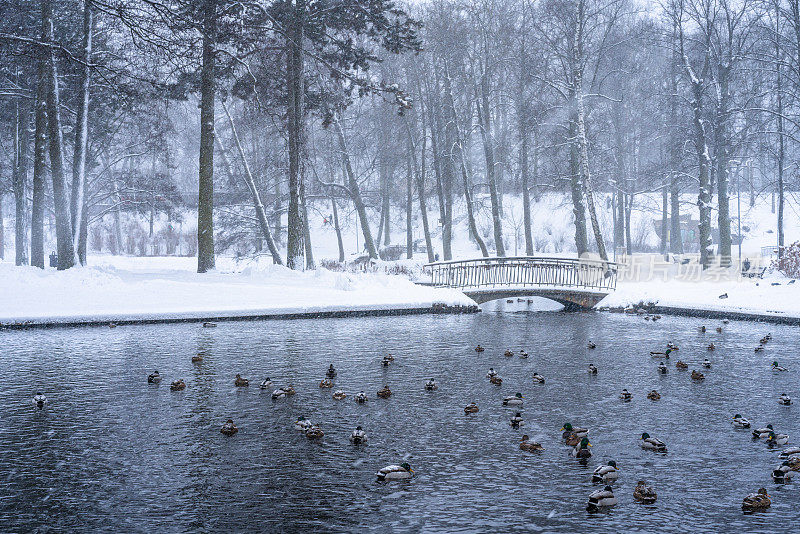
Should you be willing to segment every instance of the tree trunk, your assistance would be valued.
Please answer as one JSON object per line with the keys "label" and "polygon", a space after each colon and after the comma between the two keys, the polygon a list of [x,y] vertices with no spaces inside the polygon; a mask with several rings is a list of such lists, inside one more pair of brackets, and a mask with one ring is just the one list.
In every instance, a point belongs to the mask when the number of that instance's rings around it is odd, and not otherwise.
{"label": "tree trunk", "polygon": [[728,138],[729,102],[730,98],[729,83],[730,64],[718,65],[719,78],[718,83],[719,89],[719,100],[716,112],[716,124],[717,130],[715,138],[716,142],[715,158],[716,162],[716,179],[718,202],[718,215],[720,267],[728,267],[731,263],[731,253],[732,245],[729,206],[728,190],[729,174],[728,175],[730,142]]}
{"label": "tree trunk", "polygon": [[203,47],[202,60],[200,118],[201,124],[199,166],[198,225],[198,273],[204,273],[215,268],[214,226],[213,221],[215,111],[215,65],[217,21],[217,0],[203,0]]}
{"label": "tree trunk", "polygon": [[289,173],[289,200],[287,220],[287,266],[292,269],[301,269],[301,259],[303,252],[303,223],[300,211],[301,182],[302,178],[301,163],[304,106],[303,101],[304,83],[303,51],[302,47],[304,36],[305,0],[294,0],[294,6],[287,42],[287,49],[288,137]]}
{"label": "tree trunk", "polygon": [[301,183],[301,194],[300,198],[301,206],[301,211],[303,227],[303,245],[306,263],[305,264],[307,270],[312,270],[316,269],[313,253],[311,238],[310,226],[306,201],[305,183]]}
{"label": "tree trunk", "polygon": [[336,234],[339,254],[339,262],[341,263],[345,261],[345,254],[341,230],[339,223],[337,204],[335,198],[331,197],[333,220],[334,229]]}
{"label": "tree trunk", "polygon": [[46,158],[47,144],[47,122],[46,99],[47,72],[46,59],[43,53],[39,60],[38,73],[38,82],[35,110],[34,168],[33,173],[31,213],[31,265],[44,269],[45,265],[44,258],[44,218]]}
{"label": "tree trunk", "polygon": [[525,111],[524,106],[520,113],[519,120],[519,131],[518,131],[520,143],[519,154],[519,160],[523,207],[523,222],[525,241],[525,250],[526,255],[530,256],[534,254],[534,248],[532,235],[531,218],[531,206],[529,186],[528,161],[528,142],[527,123],[525,119]]}
{"label": "tree trunk", "polygon": [[[485,71],[481,77],[480,88],[480,97],[476,100],[479,128],[484,148],[484,155],[486,166],[486,174],[490,196],[495,246],[497,256],[502,257],[506,255],[503,238],[502,224],[498,194],[496,174],[496,164],[494,156],[494,149],[491,131],[491,126],[488,91],[488,76]],[[461,156],[464,157],[463,150]]]}
{"label": "tree trunk", "polygon": [[580,164],[577,144],[575,141],[577,133],[577,118],[572,116],[569,123],[570,145],[569,149],[570,155],[570,188],[573,208],[575,231],[575,240],[578,257],[580,257],[588,252],[588,242],[586,224],[585,208],[583,194],[583,189],[580,180]]}
{"label": "tree trunk", "polygon": [[692,101],[695,151],[697,155],[699,168],[699,190],[697,203],[700,217],[698,227],[699,233],[700,263],[704,269],[711,267],[712,257],[712,247],[710,219],[711,215],[710,174],[710,163],[705,128],[702,111],[702,87],[699,80],[692,82]]}
{"label": "tree trunk", "polygon": [[626,250],[628,254],[633,254],[634,251],[632,245],[631,224],[631,220],[633,200],[633,193],[624,194],[624,203],[626,201],[624,218],[625,220],[624,226],[625,228]]}
{"label": "tree trunk", "polygon": [[422,122],[422,135],[421,158],[421,165],[418,165],[416,153],[416,144],[414,140],[414,135],[406,117],[405,121],[406,129],[409,137],[410,151],[410,156],[416,183],[416,186],[419,198],[420,212],[422,222],[428,262],[433,263],[435,259],[429,225],[426,202],[425,182],[427,138],[426,133],[427,129],[425,115],[425,110],[421,110]]}
{"label": "tree trunk", "polygon": [[444,214],[442,235],[444,261],[452,260],[452,227],[453,187],[457,175],[455,153],[458,140],[456,120],[449,75],[445,64],[442,80],[445,100],[440,119],[443,128],[444,140],[442,170],[442,193],[444,200]]}
{"label": "tree trunk", "polygon": [[20,112],[20,107],[18,102],[15,107],[16,111],[15,134],[15,162],[13,180],[13,187],[15,202],[15,265],[24,265],[28,264],[27,243],[27,211],[26,188],[28,172],[29,119],[29,114],[27,108]]}
{"label": "tree trunk", "polygon": [[411,151],[412,148],[409,142],[409,151],[407,165],[406,190],[406,249],[407,247],[406,255],[407,259],[413,259],[413,241],[412,214],[413,202],[413,169]]}
{"label": "tree trunk", "polygon": [[90,82],[91,74],[90,65],[92,54],[93,17],[91,4],[91,0],[84,0],[83,21],[83,62],[79,67],[80,80],[75,135],[72,172],[72,186],[70,202],[70,211],[72,219],[72,237],[74,250],[77,254],[77,261],[82,265],[86,264],[85,248],[81,248],[81,237],[86,206],[86,186],[85,182],[88,134],[88,115],[90,95]]}
{"label": "tree trunk", "polygon": [[668,191],[667,187],[662,187],[662,213],[661,236],[661,253],[667,260],[668,250],[668,241],[667,237],[669,224],[668,219],[668,206],[669,204]]}
{"label": "tree trunk", "polygon": [[[63,136],[60,117],[60,102],[58,72],[54,48],[48,45],[46,54],[47,60],[47,108],[49,149],[56,231],[58,262],[58,270],[64,270],[75,266],[75,253],[72,240],[69,201],[67,193],[64,173],[63,150]],[[42,0],[42,40],[46,43],[54,43],[54,28],[52,4],[52,0]]]}
{"label": "tree trunk", "polygon": [[671,205],[670,214],[671,214],[670,221],[671,226],[670,233],[670,252],[673,254],[683,254],[684,251],[681,232],[680,215],[680,195],[678,174],[676,171],[672,176],[670,184],[670,201]]}

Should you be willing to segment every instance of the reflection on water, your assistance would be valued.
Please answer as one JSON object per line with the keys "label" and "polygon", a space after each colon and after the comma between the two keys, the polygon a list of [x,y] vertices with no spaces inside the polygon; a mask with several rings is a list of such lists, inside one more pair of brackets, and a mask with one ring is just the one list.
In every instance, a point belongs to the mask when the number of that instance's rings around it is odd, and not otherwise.
{"label": "reflection on water", "polygon": [[[534,313],[537,303],[503,301],[479,315],[423,316],[223,323],[211,330],[195,324],[0,332],[0,531],[63,529],[136,531],[261,529],[376,530],[501,530],[584,531],[791,530],[800,516],[798,484],[775,487],[769,473],[779,462],[776,452],[729,425],[736,411],[760,425],[770,422],[800,444],[800,427],[795,409],[777,404],[780,392],[797,397],[800,363],[793,357],[800,338],[797,328],[730,322],[721,334],[698,332],[699,320],[667,317],[655,323],[628,316],[593,313]],[[590,517],[584,510],[595,466],[614,458],[622,471],[615,487],[620,504],[609,513]],[[706,355],[714,362],[699,384],[674,367],[674,356],[666,376],[656,373],[659,360],[647,354],[671,340],[680,346],[679,357],[695,369]],[[594,457],[581,466],[560,441],[559,429],[567,420],[590,428]],[[770,512],[745,517],[739,509],[743,495],[766,485],[774,499]],[[378,483],[376,469],[406,460],[418,473],[409,483]],[[278,386],[294,383],[298,395],[274,402],[256,386],[267,375]],[[301,414],[321,425],[326,434],[320,442],[308,442],[291,424]],[[631,494],[638,479],[647,480],[659,493],[655,506],[635,505]],[[351,395],[343,401],[332,400],[332,390],[317,388],[330,362],[339,370],[334,384]],[[642,451],[635,440],[644,431],[667,442],[668,455]],[[522,432],[543,443],[547,450],[536,455],[518,451]],[[369,445],[354,447],[347,439],[357,424],[368,432]],[[502,407],[502,398],[520,390],[526,397],[524,409]],[[34,412],[29,398],[40,389],[50,398],[46,410]],[[767,330],[774,334],[765,352],[756,355],[752,348]],[[228,439],[218,429],[229,416],[241,431]],[[504,379],[502,387],[490,386],[484,375],[493,366]],[[514,411],[522,411],[525,424],[516,431],[508,423]],[[158,386],[147,385],[146,376],[157,368],[165,379]],[[365,406],[354,403],[351,396],[363,388],[371,398]],[[529,359],[502,356],[506,349],[527,349]],[[184,392],[170,392],[169,383],[180,377],[188,383]],[[252,380],[249,388],[233,387],[236,372]],[[386,384],[392,388],[391,399],[378,399],[374,393]],[[768,364],[777,358],[790,372],[772,373]],[[462,407],[476,401],[481,412],[466,417]],[[617,399],[622,387],[634,393],[632,403]],[[380,358],[390,351],[397,359],[386,369]],[[662,393],[659,403],[644,398],[652,388]],[[438,391],[423,390],[429,377],[437,378]],[[547,378],[545,385],[531,382],[534,370]],[[589,362],[600,368],[596,377],[585,372]],[[472,350],[478,342],[487,349],[481,355]],[[711,354],[704,349],[712,340],[717,348]],[[203,363],[190,362],[199,353]]]}

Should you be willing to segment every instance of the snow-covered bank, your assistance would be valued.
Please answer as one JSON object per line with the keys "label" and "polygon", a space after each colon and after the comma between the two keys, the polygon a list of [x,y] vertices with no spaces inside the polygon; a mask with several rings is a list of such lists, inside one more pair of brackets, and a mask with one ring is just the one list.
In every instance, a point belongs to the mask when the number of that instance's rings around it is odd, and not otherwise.
{"label": "snow-covered bank", "polygon": [[102,261],[97,266],[60,272],[0,263],[0,322],[6,325],[23,323],[46,324],[247,317],[262,316],[430,309],[439,306],[474,306],[474,302],[459,291],[418,286],[403,277],[364,273],[335,273],[323,269],[307,272],[297,272],[278,266],[256,264],[236,270],[220,271],[200,275],[193,272],[194,260],[190,258],[166,258],[161,261],[139,262],[136,268],[119,268]]}

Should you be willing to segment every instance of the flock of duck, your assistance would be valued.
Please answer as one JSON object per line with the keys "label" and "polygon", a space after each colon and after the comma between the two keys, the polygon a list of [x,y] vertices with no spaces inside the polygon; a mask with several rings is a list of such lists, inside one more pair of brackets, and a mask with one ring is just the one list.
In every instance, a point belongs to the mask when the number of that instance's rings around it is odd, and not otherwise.
{"label": "flock of duck", "polygon": [[[616,461],[612,460],[595,468],[591,481],[605,486],[590,493],[586,508],[590,513],[618,505],[613,486],[619,477]],[[568,448],[570,455],[585,465],[591,457],[589,430],[566,422],[561,429],[561,439]],[[800,446],[786,448],[780,452],[781,463],[771,472],[774,483],[787,483],[800,469]],[[414,476],[414,470],[407,462],[389,465],[378,470],[376,474],[378,480],[408,480]],[[784,446],[790,441],[787,435],[775,432],[772,423],[750,431],[754,440],[764,440],[769,447]],[[765,510],[771,506],[771,500],[765,488],[761,488],[756,492],[745,496],[742,502],[742,510],[747,513]],[[302,433],[310,440],[320,440],[324,435],[323,429],[301,415],[294,423],[294,429]],[[644,504],[654,504],[657,499],[657,492],[644,481],[638,481],[633,492],[634,501]],[[667,454],[666,443],[644,432],[638,441],[642,449]],[[657,368],[659,373],[668,373],[668,368],[663,361],[679,350],[677,345],[669,343],[664,351],[652,351],[651,355],[662,359]],[[543,451],[544,447],[525,434],[519,443],[519,450],[532,453]],[[337,371],[331,363],[319,385],[321,389],[333,389]],[[503,407],[522,408],[525,396],[518,392],[503,399]],[[292,384],[272,389],[271,398],[277,400],[296,394]],[[368,443],[367,433],[358,425],[350,436],[350,442],[356,446]],[[751,429],[750,421],[737,412],[731,421],[734,429]],[[224,436],[233,436],[239,431],[233,420],[229,418],[219,430]],[[31,398],[36,409],[43,410],[48,400],[40,391]],[[485,376],[491,384],[502,385],[502,379],[491,366]],[[509,421],[513,429],[517,429],[524,423],[521,412],[516,411]],[[186,388],[185,380],[179,379],[170,383],[170,391],[180,391]],[[249,387],[250,381],[237,373],[234,379],[235,387]],[[160,384],[163,378],[157,370],[147,377],[148,384]],[[755,348],[755,352],[761,352],[772,338],[771,334],[766,334]],[[353,396],[355,403],[364,404],[368,402],[368,397],[363,390]],[[439,389],[435,379],[431,378],[423,384],[426,392]],[[476,403],[470,403],[464,407],[465,414],[476,414],[480,409]],[[387,385],[375,394],[380,398],[387,399],[393,394]],[[270,390],[273,386],[272,380],[267,376],[259,385],[260,390]],[[336,389],[332,395],[334,400],[344,400],[348,395],[342,389]],[[631,401],[633,396],[626,388],[618,395],[623,402]],[[784,393],[777,399],[780,404],[790,406],[793,400]],[[655,389],[646,394],[649,400],[658,401],[662,397]],[[380,362],[384,366],[389,366],[394,360],[393,355],[385,355]],[[787,370],[776,361],[770,366],[773,372],[783,372]],[[704,380],[703,373],[695,369],[690,375],[693,380]],[[533,383],[545,384],[545,377],[533,372]],[[593,375],[598,374],[598,368],[591,362],[586,371]],[[689,365],[679,360],[675,363],[678,370],[687,370]],[[707,370],[713,365],[706,357],[701,364]],[[513,351],[507,349],[503,355],[510,358],[515,355]],[[203,356],[192,356],[192,362],[202,362]],[[528,354],[523,349],[517,353],[522,358],[527,358]],[[484,352],[484,348],[479,344],[474,350],[479,353]],[[594,349],[597,345],[589,341],[586,348]],[[710,352],[716,349],[711,342],[707,347]],[[699,331],[707,332],[704,325]],[[718,327],[716,332],[722,332],[722,327]]]}

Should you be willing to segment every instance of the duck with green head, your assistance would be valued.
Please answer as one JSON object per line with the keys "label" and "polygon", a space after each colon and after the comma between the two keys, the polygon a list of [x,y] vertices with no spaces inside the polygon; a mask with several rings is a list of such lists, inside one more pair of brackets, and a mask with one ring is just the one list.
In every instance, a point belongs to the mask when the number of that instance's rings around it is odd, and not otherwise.
{"label": "duck with green head", "polygon": [[572,451],[571,454],[575,457],[581,459],[589,459],[592,455],[591,451],[588,448],[592,446],[588,438],[584,437]]}
{"label": "duck with green head", "polygon": [[412,478],[414,474],[414,471],[408,463],[404,462],[399,465],[390,465],[380,469],[377,473],[378,480],[406,480]]}
{"label": "duck with green head", "polygon": [[579,438],[583,438],[587,436],[589,431],[588,429],[579,427],[573,427],[572,423],[566,422],[561,429],[562,433],[562,439],[566,439],[573,434]]}
{"label": "duck with green head", "polygon": [[656,451],[657,452],[668,452],[665,443],[660,440],[652,437],[646,432],[641,435],[640,441],[640,445],[643,449]]}

